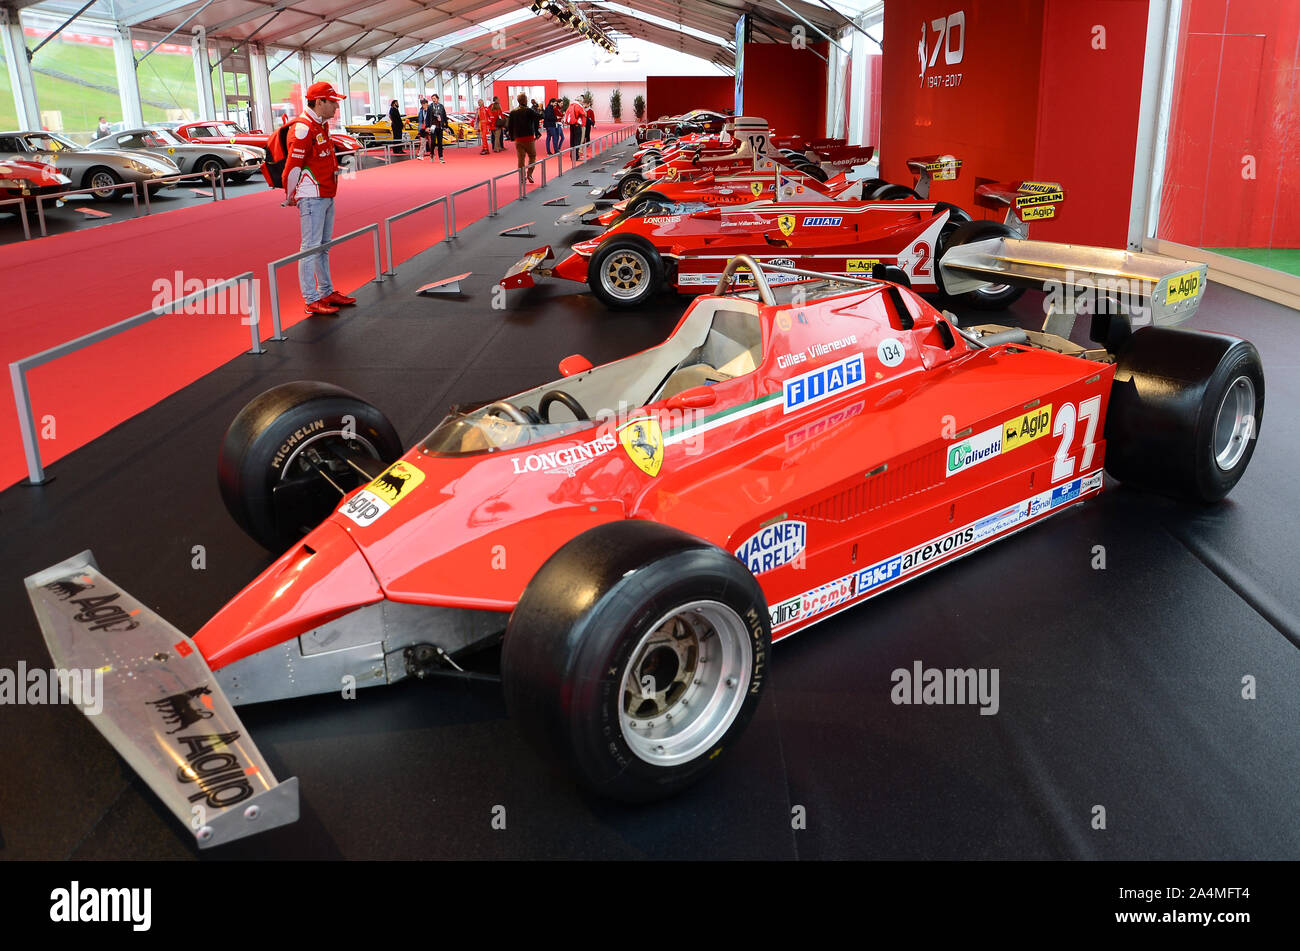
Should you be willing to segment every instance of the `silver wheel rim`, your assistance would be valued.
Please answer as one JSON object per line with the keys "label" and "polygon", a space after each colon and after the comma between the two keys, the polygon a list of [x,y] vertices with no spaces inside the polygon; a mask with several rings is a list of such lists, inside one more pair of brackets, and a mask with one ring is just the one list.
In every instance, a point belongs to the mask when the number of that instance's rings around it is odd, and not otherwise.
{"label": "silver wheel rim", "polygon": [[112,186],[117,184],[112,175],[106,172],[99,172],[92,176],[91,183],[91,188],[104,191],[108,194],[112,194]]}
{"label": "silver wheel rim", "polygon": [[1221,470],[1229,472],[1239,464],[1255,431],[1255,411],[1256,399],[1253,383],[1249,377],[1243,375],[1236,378],[1225,393],[1216,415],[1214,433],[1214,449],[1216,463]]}
{"label": "silver wheel rim", "polygon": [[634,179],[629,179],[624,181],[620,190],[621,197],[625,199],[632,197],[640,188],[642,183]]}
{"label": "silver wheel rim", "polygon": [[675,608],[652,625],[633,651],[625,671],[620,696],[620,730],[625,741],[637,758],[657,766],[669,767],[692,761],[718,743],[735,721],[749,689],[752,653],[747,627],[736,611],[719,601],[701,600]]}
{"label": "silver wheel rim", "polygon": [[650,269],[649,263],[644,254],[635,250],[623,249],[611,253],[605,260],[601,268],[600,278],[603,289],[612,296],[620,300],[630,300],[639,296],[649,278]]}
{"label": "silver wheel rim", "polygon": [[[294,470],[294,463],[305,450],[313,444],[332,437],[344,437],[343,430],[332,430],[317,434],[307,439],[294,449],[281,468],[280,481],[285,481]],[[380,458],[378,451],[370,441],[354,432],[345,442],[354,442],[363,446],[370,455],[378,461]]]}
{"label": "silver wheel rim", "polygon": [[1011,290],[1011,286],[1006,284],[991,284],[979,287],[975,290],[979,295],[990,298],[996,298],[1006,293]]}

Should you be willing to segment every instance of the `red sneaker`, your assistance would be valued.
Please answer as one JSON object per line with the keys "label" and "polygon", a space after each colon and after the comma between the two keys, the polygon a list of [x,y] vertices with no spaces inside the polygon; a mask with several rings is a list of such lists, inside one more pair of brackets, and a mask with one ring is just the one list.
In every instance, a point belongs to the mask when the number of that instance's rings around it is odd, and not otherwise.
{"label": "red sneaker", "polygon": [[354,305],[357,298],[345,295],[337,291],[333,291],[330,295],[322,299],[322,302],[337,307]]}
{"label": "red sneaker", "polygon": [[306,304],[305,311],[308,316],[319,315],[334,315],[339,312],[338,308],[330,305],[323,300]]}

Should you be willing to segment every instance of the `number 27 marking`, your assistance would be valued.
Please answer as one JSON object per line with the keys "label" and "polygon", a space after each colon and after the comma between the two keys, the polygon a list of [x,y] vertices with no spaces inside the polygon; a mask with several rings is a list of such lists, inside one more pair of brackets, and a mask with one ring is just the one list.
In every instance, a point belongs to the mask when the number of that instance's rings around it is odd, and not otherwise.
{"label": "number 27 marking", "polygon": [[1075,458],[1072,451],[1076,426],[1079,419],[1085,422],[1085,428],[1082,441],[1082,455],[1080,471],[1085,473],[1090,468],[1095,450],[1094,436],[1100,413],[1101,396],[1094,396],[1080,402],[1077,411],[1073,403],[1064,403],[1058,411],[1052,429],[1053,436],[1062,436],[1055,455],[1052,476],[1053,483],[1069,478],[1075,473]]}

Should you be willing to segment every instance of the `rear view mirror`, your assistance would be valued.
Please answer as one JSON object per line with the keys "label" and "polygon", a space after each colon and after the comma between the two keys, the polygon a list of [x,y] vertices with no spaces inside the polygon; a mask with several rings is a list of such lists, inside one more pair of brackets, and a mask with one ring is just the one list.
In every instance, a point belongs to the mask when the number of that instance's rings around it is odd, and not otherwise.
{"label": "rear view mirror", "polygon": [[589,370],[593,368],[591,361],[581,354],[574,354],[565,358],[559,363],[558,367],[562,376],[567,377],[575,375]]}
{"label": "rear view mirror", "polygon": [[712,387],[707,385],[703,385],[682,391],[668,399],[666,405],[670,409],[684,409],[688,408],[695,409],[707,407],[715,404],[717,399],[716,394]]}

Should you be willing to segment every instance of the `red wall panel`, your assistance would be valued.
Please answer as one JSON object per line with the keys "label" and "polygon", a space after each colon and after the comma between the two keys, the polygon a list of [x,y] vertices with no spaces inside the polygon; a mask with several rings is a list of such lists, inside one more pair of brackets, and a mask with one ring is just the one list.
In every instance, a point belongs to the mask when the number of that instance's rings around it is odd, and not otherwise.
{"label": "red wall panel", "polygon": [[[1159,237],[1200,247],[1300,247],[1300,184],[1294,147],[1300,130],[1295,111],[1300,105],[1300,65],[1295,54],[1300,45],[1300,5],[1264,0],[1188,0],[1185,7],[1161,203]],[[1243,178],[1243,162],[1248,155],[1254,158],[1255,178]]]}
{"label": "red wall panel", "polygon": [[517,103],[507,95],[510,87],[528,87],[543,86],[545,91],[545,99],[539,99],[539,105],[544,108],[549,99],[559,97],[558,91],[559,83],[555,80],[525,80],[510,79],[506,80],[495,80],[492,85],[492,95],[498,98],[503,108],[509,110],[516,107]]}
{"label": "red wall panel", "polygon": [[[894,182],[911,183],[905,163],[910,156],[950,153],[963,161],[962,175],[954,182],[935,183],[932,196],[956,203],[974,212],[973,193],[977,177],[987,180],[1021,180],[1032,177],[1043,37],[1044,0],[891,0],[885,5],[883,74],[884,90],[880,137],[882,177]],[[960,63],[949,64],[942,48],[932,67],[929,63],[938,36],[931,23],[946,20],[958,10],[965,14]],[[923,27],[927,52],[924,77],[921,70],[920,48]]]}
{"label": "red wall panel", "polygon": [[1049,0],[1045,11],[1035,147],[1032,178],[1062,183],[1067,193],[1057,219],[1035,223],[1031,230],[1034,238],[1110,247],[1126,246],[1135,159],[1148,12],[1148,0]]}
{"label": "red wall panel", "polygon": [[[649,120],[671,115],[678,115],[696,108],[712,109],[724,113],[728,112],[734,107],[734,79],[729,76],[648,76],[646,80],[646,115]],[[630,116],[630,103],[625,103],[625,114]]]}
{"label": "red wall panel", "polygon": [[798,134],[813,138],[825,135],[828,79],[826,63],[811,51],[826,56],[827,43],[809,43],[806,49],[797,49],[789,45],[776,43],[746,43],[744,54],[744,111],[749,115],[767,118],[772,129],[780,135]]}

